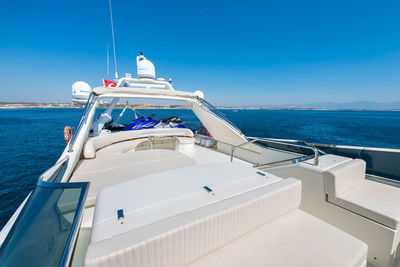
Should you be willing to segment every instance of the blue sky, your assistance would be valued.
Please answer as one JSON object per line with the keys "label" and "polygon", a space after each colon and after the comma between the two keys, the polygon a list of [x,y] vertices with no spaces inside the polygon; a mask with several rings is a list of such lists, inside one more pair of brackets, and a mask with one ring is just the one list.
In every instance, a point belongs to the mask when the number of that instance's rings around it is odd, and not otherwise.
{"label": "blue sky", "polygon": [[[387,102],[400,100],[400,1],[210,1],[132,1],[112,0],[113,7],[118,69],[120,75],[129,72],[136,74],[135,58],[140,50],[155,64],[157,77],[172,78],[176,89],[193,91],[199,89],[204,91],[207,99],[218,105],[244,105],[299,104],[330,101],[338,102],[363,101]],[[69,102],[71,97],[71,86],[74,81],[83,80],[94,86],[101,84],[101,79],[106,76],[106,46],[112,43],[107,0],[87,1],[28,1],[2,1],[0,55],[1,101]]]}

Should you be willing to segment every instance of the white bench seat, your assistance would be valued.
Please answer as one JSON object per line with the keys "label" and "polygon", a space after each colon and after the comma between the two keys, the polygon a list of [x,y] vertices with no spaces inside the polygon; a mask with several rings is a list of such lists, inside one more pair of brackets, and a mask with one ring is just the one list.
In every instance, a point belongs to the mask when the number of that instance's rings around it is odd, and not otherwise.
{"label": "white bench seat", "polygon": [[96,151],[97,151],[110,145],[131,140],[147,138],[148,137],[158,137],[158,138],[170,136],[183,137],[179,139],[179,142],[188,143],[188,138],[194,143],[194,136],[193,132],[189,129],[185,128],[155,128],[153,129],[147,129],[115,132],[115,133],[104,134],[94,137],[88,139],[84,146],[83,153],[85,159],[94,159],[96,156]]}
{"label": "white bench seat", "polygon": [[[170,171],[169,176],[164,173],[130,181],[102,191],[97,200],[91,239],[85,258],[85,266],[91,267],[126,266],[184,266],[190,264],[205,266],[230,266],[234,265],[261,266],[359,266],[366,263],[367,247],[363,242],[308,214],[298,210],[301,198],[301,181],[291,178],[283,180],[273,175],[259,173],[257,169],[238,163],[205,165]],[[146,194],[153,194],[157,201],[150,201],[150,195],[146,195],[146,199],[141,200],[136,193],[131,193],[130,197],[124,194],[119,198],[116,192],[131,192],[130,185],[138,191],[146,180],[153,185]],[[121,225],[116,218],[116,210],[124,207],[126,220]],[[143,201],[143,207],[129,208],[138,201]],[[213,188],[214,192],[208,192],[201,187],[205,184]],[[260,255],[265,252],[264,247],[271,248],[269,257]],[[228,259],[232,248],[232,253],[236,253],[235,258]],[[166,181],[158,186],[157,178]],[[152,221],[146,224],[140,224],[144,219]],[[127,199],[134,200],[135,195],[138,199],[133,203]],[[142,216],[147,209],[146,218]],[[179,210],[187,205],[186,210]],[[170,179],[171,186],[167,185]]]}
{"label": "white bench seat", "polygon": [[188,266],[195,267],[204,266],[227,266],[231,267],[252,266],[269,266],[290,267],[295,266],[299,267],[318,266],[362,266],[366,264],[367,250],[367,245],[362,243],[353,237],[341,231],[327,223],[299,209],[295,209],[289,213],[234,241],[197,260]]}
{"label": "white bench seat", "polygon": [[400,188],[365,179],[365,171],[366,165],[363,160],[356,159],[336,166],[324,172],[325,191],[328,195],[328,201],[357,214],[395,230],[400,228],[400,209],[398,205],[400,202]]}

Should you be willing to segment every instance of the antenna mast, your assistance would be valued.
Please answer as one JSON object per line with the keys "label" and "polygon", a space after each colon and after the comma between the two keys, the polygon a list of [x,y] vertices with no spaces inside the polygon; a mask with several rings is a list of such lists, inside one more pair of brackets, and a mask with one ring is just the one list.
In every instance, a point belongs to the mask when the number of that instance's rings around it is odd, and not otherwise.
{"label": "antenna mast", "polygon": [[107,43],[107,80],[109,80],[109,46]]}
{"label": "antenna mast", "polygon": [[115,76],[116,80],[118,78],[117,65],[116,61],[115,44],[114,33],[113,22],[112,11],[111,0],[109,0],[110,14],[111,23],[112,33],[113,48],[114,60],[115,72]]}

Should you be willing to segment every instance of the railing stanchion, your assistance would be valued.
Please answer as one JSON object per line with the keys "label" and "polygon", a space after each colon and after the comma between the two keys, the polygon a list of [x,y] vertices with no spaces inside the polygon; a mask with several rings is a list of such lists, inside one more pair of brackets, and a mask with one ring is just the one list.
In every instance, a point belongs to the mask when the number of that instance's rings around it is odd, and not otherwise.
{"label": "railing stanchion", "polygon": [[[272,143],[281,144],[285,144],[283,145],[298,147],[312,150],[314,154],[314,160],[313,164],[314,166],[318,166],[319,162],[319,152],[317,148],[313,146],[298,144],[281,141],[268,138],[248,137],[246,138],[251,139],[253,140],[251,140],[238,145],[234,146],[231,147],[231,162],[233,159],[233,152],[236,148],[240,148],[241,146],[259,141],[263,141]],[[261,164],[256,164],[259,165],[263,165]]]}

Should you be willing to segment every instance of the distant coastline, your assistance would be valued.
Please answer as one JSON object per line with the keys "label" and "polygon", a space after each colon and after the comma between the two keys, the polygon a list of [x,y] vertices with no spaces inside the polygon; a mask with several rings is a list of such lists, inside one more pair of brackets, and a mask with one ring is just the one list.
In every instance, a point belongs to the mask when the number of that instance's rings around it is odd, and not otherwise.
{"label": "distant coastline", "polygon": [[[239,107],[219,106],[218,109],[225,110],[299,110],[332,111],[334,110],[339,111],[341,110],[346,111],[400,111],[400,109],[394,109],[364,108],[324,108],[290,107]],[[69,103],[40,103],[18,102],[0,102],[0,109],[12,109],[35,108],[83,108],[85,105],[81,105]],[[141,104],[136,105],[130,105],[130,107],[137,109],[188,109],[188,106],[178,105],[161,105]],[[123,108],[127,105],[117,105],[117,108]]]}
{"label": "distant coastline", "polygon": [[84,106],[82,105],[76,105],[68,103],[34,103],[16,102],[0,102],[0,109],[12,109],[31,108],[81,108]]}

